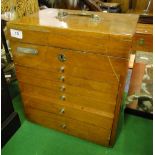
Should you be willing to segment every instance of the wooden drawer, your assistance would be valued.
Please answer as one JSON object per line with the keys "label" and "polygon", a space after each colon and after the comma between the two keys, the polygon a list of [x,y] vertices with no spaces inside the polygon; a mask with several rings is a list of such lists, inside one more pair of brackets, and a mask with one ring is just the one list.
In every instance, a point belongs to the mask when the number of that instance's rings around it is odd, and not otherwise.
{"label": "wooden drawer", "polygon": [[[117,58],[104,56],[104,55],[88,53],[76,51],[62,49],[58,48],[42,46],[26,44],[18,44],[14,42],[13,42],[11,47],[12,47],[13,54],[16,64],[23,66],[28,67],[45,70],[49,71],[53,71],[60,72],[61,67],[65,67],[65,72],[67,72],[73,75],[80,76],[78,75],[84,74],[86,70],[88,70],[86,73],[87,76],[91,75],[92,77],[92,69],[96,71],[102,71],[105,73],[116,74],[123,76],[127,75],[126,74],[128,64],[128,60],[126,59]],[[17,52],[18,47],[35,49],[39,52],[35,54],[26,54],[21,52]],[[99,74],[95,74],[93,75],[97,75]]]}
{"label": "wooden drawer", "polygon": [[[132,40],[131,38],[125,39],[121,38],[121,36],[110,36],[103,34],[99,34],[93,35],[92,36],[90,32],[85,33],[84,30],[81,34],[81,32],[77,33],[73,31],[72,30],[69,34],[67,31],[63,30],[55,32],[51,33],[50,32],[49,41],[50,39],[50,44],[53,46],[61,47],[62,48],[73,49],[81,51],[91,52],[97,54],[106,54],[110,56],[114,56],[122,58],[128,58],[129,56],[129,52],[126,52],[131,48]],[[121,46],[118,46],[117,43],[118,43]],[[75,38],[76,35],[76,40]],[[109,39],[110,37],[110,41]],[[61,41],[61,45],[60,43]],[[112,47],[114,48],[111,48]]]}
{"label": "wooden drawer", "polygon": [[[21,39],[16,38],[11,36],[10,30],[9,28],[8,34],[11,41],[15,41],[23,43],[27,43],[39,45],[45,45],[58,47],[71,49],[88,51],[91,52],[100,53],[104,54],[107,53],[107,44],[109,37],[108,39],[108,35],[100,34],[96,34],[94,37],[93,35],[92,37],[91,32],[84,32],[83,30],[82,34],[79,30],[79,32],[75,31],[68,31],[61,29],[62,30],[56,29],[53,31],[46,29],[48,28],[39,31],[34,29],[29,30],[19,26],[13,26],[15,27],[11,29],[17,30],[22,32],[22,34],[23,38]],[[87,44],[89,39],[90,42],[88,46]],[[30,38],[31,35],[31,40]],[[76,35],[76,40],[75,38]],[[98,40],[97,42],[95,41]],[[38,36],[39,34],[39,38]],[[61,45],[60,43],[61,41]]]}
{"label": "wooden drawer", "polygon": [[153,52],[153,35],[149,34],[138,34],[136,33],[134,37],[133,44],[133,45],[132,49],[136,51],[140,51]]}
{"label": "wooden drawer", "polygon": [[[121,38],[121,36],[111,36],[110,40],[109,41],[109,36],[107,35],[96,34],[96,36],[92,36],[91,33],[87,32],[88,33],[83,32],[81,34],[73,31],[69,33],[67,31],[63,31],[63,30],[50,33],[49,34],[48,29],[46,32],[42,32],[34,30],[27,30],[18,28],[19,31],[22,31],[23,35],[23,39],[18,39],[10,36],[10,31],[9,33],[9,37],[13,43],[13,41],[16,41],[28,44],[28,43],[33,44],[39,45],[52,46],[76,50],[90,52],[97,54],[107,54],[110,56],[114,56],[122,58],[129,58],[129,52],[126,52],[130,50],[132,42],[132,41],[131,37],[130,39]],[[29,38],[31,35],[31,41]],[[36,37],[39,35],[41,37]],[[85,37],[83,34],[85,33]],[[88,41],[89,39],[89,43],[88,45]],[[75,38],[76,35],[76,40]]]}
{"label": "wooden drawer", "polygon": [[63,117],[60,116],[55,114],[49,113],[34,109],[30,108],[26,108],[25,111],[28,119],[36,123],[38,123],[47,127],[55,129],[59,131],[62,131],[68,134],[79,137],[84,139],[89,140],[93,142],[107,146],[109,143],[111,131],[103,128],[87,124],[87,123],[76,120]]}
{"label": "wooden drawer", "polygon": [[[110,85],[118,85],[118,80],[116,79],[120,77],[118,74],[117,77],[113,74],[103,72],[94,70],[86,70],[79,68],[74,68],[73,71],[68,71],[68,69],[64,69],[64,71],[63,72],[47,71],[37,69],[37,70],[33,68],[25,67],[19,66],[21,65],[16,65],[16,72],[18,77],[22,76],[22,75],[34,77],[36,80],[37,78],[51,80],[53,81],[60,82],[64,81],[65,83],[69,83],[73,85],[80,84],[80,82],[77,83],[77,79],[82,80],[83,80],[87,83],[86,81],[89,80],[93,82],[99,82],[101,85],[102,87],[102,83],[107,83]],[[63,80],[61,79],[62,75],[64,77]]]}
{"label": "wooden drawer", "polygon": [[99,100],[103,100],[107,97],[104,96],[109,96],[109,94],[112,98],[116,98],[117,96],[118,89],[118,85],[113,86],[113,91],[109,92],[104,88],[103,87],[104,91],[105,92],[101,91],[101,92],[89,89],[82,87],[78,87],[70,85],[64,84],[66,83],[55,82],[39,79],[37,77],[36,81],[35,79],[31,79],[30,77],[25,77],[26,80],[24,80],[20,78],[19,77],[19,81],[25,83],[25,84],[29,84],[31,85],[40,87],[49,89],[51,91],[56,91],[56,92],[69,94],[77,96],[85,96],[89,98],[92,98],[92,96],[96,97]]}
{"label": "wooden drawer", "polygon": [[[100,110],[104,110],[102,111],[105,112],[113,114],[115,109],[116,101],[116,95],[115,97],[111,94],[108,93],[106,94],[103,93],[103,99],[99,98],[100,93],[97,93],[90,97],[86,96],[83,92],[83,95],[79,94],[73,94],[65,93],[57,91],[55,91],[40,87],[38,87],[24,83],[20,82],[19,87],[20,85],[21,92],[30,96],[39,97],[44,100],[49,101],[56,103],[62,103],[75,104],[80,106],[84,108],[84,107],[88,107]],[[95,95],[97,94],[98,96]]]}
{"label": "wooden drawer", "polygon": [[39,110],[53,113],[58,115],[62,117],[65,117],[77,120],[93,125],[99,126],[106,129],[111,130],[113,121],[113,114],[105,113],[102,111],[96,110],[89,108],[83,108],[83,110],[80,106],[76,105],[70,105],[66,103],[58,104],[48,101],[42,100],[41,98],[31,97],[26,94],[22,94],[22,98],[24,101],[24,105],[25,109],[30,108],[34,108]]}
{"label": "wooden drawer", "polygon": [[[18,81],[34,85],[41,87],[46,88],[52,89],[58,91],[65,91],[61,88],[63,87],[68,88],[66,89],[64,90],[72,89],[73,91],[78,93],[78,92],[82,93],[84,91],[88,91],[88,90],[96,93],[96,91],[97,91],[103,94],[104,93],[109,93],[114,95],[115,96],[117,95],[118,87],[118,81],[110,79],[110,77],[107,77],[102,79],[100,79],[104,81],[100,82],[99,82],[100,80],[97,81],[88,80],[70,76],[65,74],[58,74],[53,72],[49,72],[40,70],[37,70],[29,68],[18,66],[16,66],[16,73],[18,80]],[[60,77],[64,77],[64,80],[60,78]]]}

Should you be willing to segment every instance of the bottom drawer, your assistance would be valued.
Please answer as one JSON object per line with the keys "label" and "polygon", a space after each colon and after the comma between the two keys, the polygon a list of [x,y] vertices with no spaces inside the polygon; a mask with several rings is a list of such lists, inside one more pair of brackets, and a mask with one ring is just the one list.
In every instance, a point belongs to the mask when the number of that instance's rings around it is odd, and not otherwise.
{"label": "bottom drawer", "polygon": [[111,134],[110,130],[106,130],[102,128],[93,126],[94,125],[89,125],[86,123],[79,121],[71,119],[58,116],[58,115],[46,112],[45,112],[31,108],[26,108],[25,111],[26,114],[28,119],[34,122],[42,125],[49,128],[52,128],[77,137],[91,141],[102,145],[107,146],[109,145],[110,135]]}

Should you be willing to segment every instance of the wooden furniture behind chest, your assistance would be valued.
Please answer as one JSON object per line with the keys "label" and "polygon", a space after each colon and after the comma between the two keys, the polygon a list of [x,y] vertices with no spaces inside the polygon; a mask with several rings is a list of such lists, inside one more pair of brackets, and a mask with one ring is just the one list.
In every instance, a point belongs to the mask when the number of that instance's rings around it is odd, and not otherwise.
{"label": "wooden furniture behind chest", "polygon": [[100,144],[107,146],[110,146],[114,143],[119,115],[122,95],[128,64],[129,51],[131,47],[132,37],[135,31],[136,25],[138,19],[138,15],[125,15],[88,12],[85,13],[78,11],[65,10],[60,12],[56,9],[47,9],[35,14],[9,23],[8,27],[12,50],[18,79],[26,115],[29,120],[54,129]]}
{"label": "wooden furniture behind chest", "polygon": [[153,25],[151,24],[144,24],[138,23],[136,28],[136,32],[134,36],[132,48],[133,51],[140,51],[153,52]]}

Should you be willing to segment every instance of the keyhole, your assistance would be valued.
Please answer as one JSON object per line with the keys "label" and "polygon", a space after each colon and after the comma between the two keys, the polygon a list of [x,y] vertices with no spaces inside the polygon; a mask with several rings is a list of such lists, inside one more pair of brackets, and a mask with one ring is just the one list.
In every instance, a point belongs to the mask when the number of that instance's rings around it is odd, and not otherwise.
{"label": "keyhole", "polygon": [[58,57],[59,61],[63,62],[66,61],[66,58],[64,54],[59,54]]}

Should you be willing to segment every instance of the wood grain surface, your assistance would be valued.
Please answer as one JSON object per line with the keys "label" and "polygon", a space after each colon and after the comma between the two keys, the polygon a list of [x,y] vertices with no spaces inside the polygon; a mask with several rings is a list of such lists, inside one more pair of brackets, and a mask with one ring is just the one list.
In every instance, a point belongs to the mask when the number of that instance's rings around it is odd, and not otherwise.
{"label": "wood grain surface", "polygon": [[[87,69],[87,71],[86,75],[90,77],[93,76],[91,69],[93,69],[94,72],[101,71],[109,73],[114,74],[114,72],[115,71],[117,75],[125,76],[127,71],[128,63],[128,59],[123,59],[115,57],[108,57],[104,55],[90,53],[86,53],[81,51],[76,51],[58,48],[42,46],[37,45],[25,44],[20,44],[16,42],[12,42],[11,48],[12,47],[13,54],[16,64],[23,66],[28,67],[50,71],[59,71],[61,66],[65,66],[65,72],[72,74],[80,75],[85,73]],[[37,49],[38,53],[39,54],[34,55],[30,54],[26,54],[21,52],[17,52],[17,47]],[[59,61],[58,57],[61,53],[62,54],[66,57],[66,61],[63,62]],[[91,74],[88,74],[89,70]],[[98,76],[97,73],[94,75]],[[115,70],[113,71],[112,67]],[[81,70],[86,69],[83,71]],[[76,69],[73,68],[76,67]]]}
{"label": "wood grain surface", "polygon": [[[132,46],[132,50],[135,51],[140,51],[153,52],[153,25],[151,24],[144,24],[138,23],[136,29],[136,33],[135,33]],[[142,39],[144,43],[142,44],[140,44],[140,42]]]}
{"label": "wood grain surface", "polygon": [[61,131],[68,134],[75,136],[103,145],[107,146],[109,145],[109,141],[110,131],[108,130],[106,130],[100,127],[96,127],[85,123],[83,122],[71,119],[58,116],[59,115],[49,113],[31,108],[27,108],[26,111],[25,111],[28,118],[30,120],[34,122],[56,130]]}
{"label": "wood grain surface", "polygon": [[[153,33],[152,35],[150,34],[135,34],[134,38],[133,43],[132,49],[136,51],[140,51],[153,52]],[[141,43],[142,40],[143,43]]]}
{"label": "wood grain surface", "polygon": [[[62,10],[68,14],[61,18],[57,16],[60,10],[54,9],[46,9],[37,13],[8,23],[8,34],[10,41],[18,80],[25,111],[27,118],[34,122],[50,128],[100,144],[107,146],[112,146],[115,141],[119,116],[124,85],[128,67],[128,60],[132,45],[133,36],[136,30],[138,15],[118,14],[110,14],[99,12],[84,12],[81,17],[81,11]],[[20,38],[16,35],[11,35],[10,30],[12,29],[22,34]]]}
{"label": "wood grain surface", "polygon": [[[108,88],[106,84],[108,83],[106,82],[94,82],[94,84],[98,84],[101,90],[99,91],[100,90],[91,89],[91,85],[90,87],[89,84],[87,88],[87,84],[85,85],[78,86],[74,80],[74,78],[73,79],[68,77],[65,78],[68,79],[64,82],[60,82],[58,78],[59,77],[58,75],[56,80],[55,80],[51,78],[50,80],[44,79],[42,79],[38,77],[36,79],[36,76],[34,74],[30,76],[29,75],[31,74],[21,74],[20,72],[16,72],[17,74],[17,76],[20,82],[22,82],[36,86],[42,87],[45,88],[56,91],[69,93],[74,94],[81,94],[82,96],[82,93],[89,97],[93,94],[101,94],[100,97],[104,98],[104,96],[103,94],[111,93],[114,96],[118,95],[117,94],[118,88],[118,84],[111,82],[111,88],[110,86],[108,90],[105,88]],[[83,81],[87,83],[91,82],[92,81],[84,80]],[[70,82],[66,82],[69,80],[70,80]],[[76,77],[75,80],[78,79]],[[83,80],[82,79],[79,78],[81,80],[81,81]],[[108,87],[110,85],[109,83]],[[61,88],[64,87],[64,89]]]}
{"label": "wood grain surface", "polygon": [[[94,79],[88,74],[87,78],[77,77],[71,76],[65,73],[61,74],[62,73],[58,73],[41,70],[34,70],[33,68],[29,68],[16,65],[16,74],[18,78],[19,81],[38,86],[45,88],[57,88],[57,90],[63,85],[67,86],[71,86],[79,88],[85,88],[85,89],[99,92],[103,93],[107,92],[108,93],[116,94],[118,87],[117,89],[118,82],[115,77],[113,80],[98,80],[101,78],[97,78],[100,74],[95,74],[97,75],[99,75],[94,77],[97,79]],[[65,78],[63,83],[60,79],[60,78],[63,75]],[[95,75],[94,73],[97,73],[93,71],[93,75]]]}
{"label": "wood grain surface", "polygon": [[92,109],[88,107],[81,108],[80,106],[72,104],[62,103],[61,104],[55,103],[49,100],[50,101],[46,101],[38,97],[32,97],[26,94],[22,94],[22,97],[24,101],[24,105],[26,109],[29,108],[34,108],[39,110],[56,114],[60,116],[77,120],[93,125],[98,126],[104,128],[108,130],[111,130],[113,121],[113,114],[108,113],[101,111]]}
{"label": "wood grain surface", "polygon": [[[83,92],[83,95],[79,94],[75,94],[63,93],[59,91],[56,91],[47,89],[40,87],[38,87],[24,83],[21,83],[20,81],[20,89],[22,93],[32,96],[36,97],[40,97],[42,99],[56,103],[67,103],[76,104],[82,107],[90,107],[95,109],[104,111],[105,112],[113,113],[115,108],[116,102],[116,97],[113,97],[113,95],[108,93],[103,95],[98,93],[94,93],[93,96],[90,97],[86,96]],[[61,96],[65,96],[65,100],[63,100],[62,101]],[[103,96],[100,96],[101,95]],[[105,99],[102,99],[103,98]]]}
{"label": "wood grain surface", "polygon": [[[136,24],[138,19],[138,15],[116,14],[109,14],[98,12],[84,12],[89,15],[94,13],[99,19],[98,21],[94,21],[88,16],[83,16],[83,17],[76,15],[70,15],[63,19],[63,22],[61,19],[57,18],[59,10],[55,9],[46,9],[28,17],[25,17],[17,21],[9,22],[8,25],[8,33],[11,40],[33,44],[45,45],[77,50],[90,52],[103,54],[107,54],[111,56],[123,57],[128,58],[129,54],[130,46],[132,41],[132,37],[135,32]],[[22,31],[23,35],[23,39],[19,39],[11,36],[10,32],[10,28]],[[63,10],[69,14],[80,14],[82,11]],[[115,44],[115,41],[118,42],[119,45]],[[118,39],[113,39],[113,37]],[[119,41],[121,38],[121,42]],[[113,46],[110,45],[113,44]]]}

